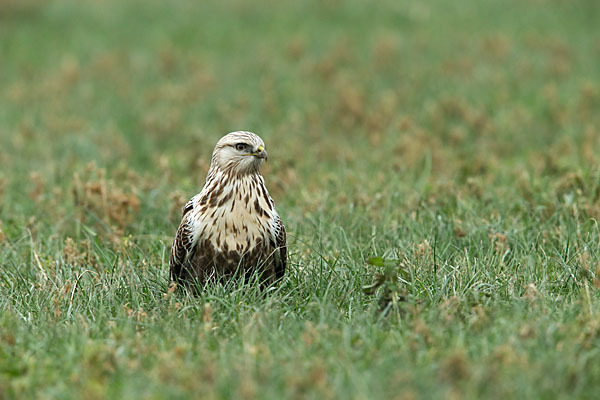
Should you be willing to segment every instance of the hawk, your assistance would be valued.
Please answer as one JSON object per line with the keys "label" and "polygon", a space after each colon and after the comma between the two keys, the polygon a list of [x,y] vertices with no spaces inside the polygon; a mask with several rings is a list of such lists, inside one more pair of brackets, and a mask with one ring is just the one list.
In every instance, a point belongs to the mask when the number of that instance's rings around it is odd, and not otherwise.
{"label": "hawk", "polygon": [[212,155],[211,163],[205,183],[200,193],[191,198],[184,207],[182,219],[173,242],[169,264],[171,277],[175,282],[189,286],[196,281],[202,285],[211,279],[225,280],[240,272],[248,277],[257,271],[262,286],[274,283],[284,276],[287,254],[285,229],[265,185],[264,179],[260,172],[260,166],[267,156],[263,139],[251,132],[239,131],[227,134],[218,141]]}

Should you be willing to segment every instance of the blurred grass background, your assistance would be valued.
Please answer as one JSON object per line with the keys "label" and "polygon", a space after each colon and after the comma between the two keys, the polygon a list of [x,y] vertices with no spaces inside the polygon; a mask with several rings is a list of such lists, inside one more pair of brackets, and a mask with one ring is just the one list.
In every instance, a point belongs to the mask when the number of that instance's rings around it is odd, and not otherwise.
{"label": "blurred grass background", "polygon": [[[600,4],[594,0],[371,2],[352,1],[250,2],[0,0],[0,307],[0,397],[307,397],[490,398],[591,397],[600,390],[600,366],[592,361],[599,355],[600,331],[598,246],[600,118]],[[280,290],[266,298],[242,286],[210,288],[199,299],[168,291],[167,256],[183,203],[202,187],[214,143],[232,130],[251,130],[264,137],[270,157],[262,171],[289,233],[291,270]],[[389,277],[373,292],[360,289],[383,276]],[[387,260],[367,266],[366,260],[376,255]]]}

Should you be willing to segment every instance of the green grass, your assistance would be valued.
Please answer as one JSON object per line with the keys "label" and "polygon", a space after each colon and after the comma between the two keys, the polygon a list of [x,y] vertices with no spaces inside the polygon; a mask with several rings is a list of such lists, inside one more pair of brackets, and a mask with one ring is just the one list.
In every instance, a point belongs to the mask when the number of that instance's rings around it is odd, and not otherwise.
{"label": "green grass", "polygon": [[[1,0],[0,21],[0,398],[533,398],[595,398],[600,391],[600,163],[600,42],[598,1],[411,1],[203,2],[32,0]],[[201,189],[214,143],[226,132],[242,129],[254,131],[264,137],[270,157],[262,172],[288,230],[289,270],[281,285],[266,295],[240,282],[211,287],[196,297],[168,289],[168,255],[183,203]]]}

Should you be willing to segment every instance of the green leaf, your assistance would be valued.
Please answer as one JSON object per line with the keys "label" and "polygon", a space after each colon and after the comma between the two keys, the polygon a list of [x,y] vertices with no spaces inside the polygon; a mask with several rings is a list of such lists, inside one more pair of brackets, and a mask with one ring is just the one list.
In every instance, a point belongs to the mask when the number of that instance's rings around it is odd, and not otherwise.
{"label": "green leaf", "polygon": [[392,267],[399,266],[400,264],[400,260],[398,259],[386,259],[380,256],[376,256],[378,257],[373,257],[369,258],[366,262],[370,265],[372,265],[378,267]]}
{"label": "green leaf", "polygon": [[370,265],[381,267],[382,267],[385,265],[385,261],[382,257],[378,256],[379,257],[372,257],[368,259],[367,258],[367,263]]}

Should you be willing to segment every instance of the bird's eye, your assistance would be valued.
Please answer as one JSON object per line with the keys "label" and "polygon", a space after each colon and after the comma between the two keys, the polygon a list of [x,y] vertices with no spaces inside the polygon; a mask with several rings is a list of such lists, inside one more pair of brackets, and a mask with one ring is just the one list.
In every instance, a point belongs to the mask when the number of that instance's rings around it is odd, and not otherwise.
{"label": "bird's eye", "polygon": [[246,149],[246,145],[242,143],[239,143],[235,145],[235,149],[239,151],[242,151]]}

